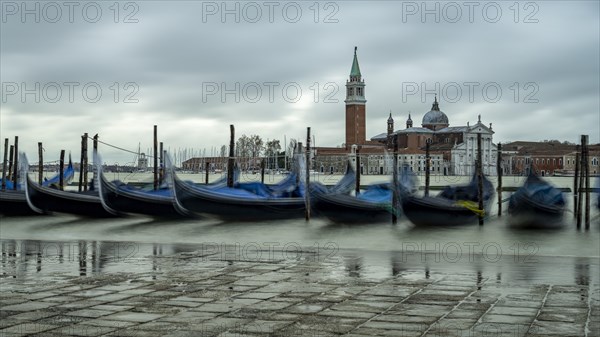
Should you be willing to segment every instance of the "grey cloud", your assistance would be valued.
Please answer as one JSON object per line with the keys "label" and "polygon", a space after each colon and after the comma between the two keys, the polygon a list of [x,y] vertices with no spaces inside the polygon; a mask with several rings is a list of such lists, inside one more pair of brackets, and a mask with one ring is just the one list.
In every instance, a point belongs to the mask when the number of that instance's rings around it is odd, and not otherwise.
{"label": "grey cloud", "polygon": [[[103,90],[102,100],[93,104],[79,99],[71,104],[64,99],[56,103],[21,101],[11,96],[0,108],[2,137],[21,136],[24,151],[35,153],[38,139],[44,141],[49,152],[63,147],[77,152],[82,132],[101,133],[101,140],[130,149],[150,148],[152,124],[159,124],[159,136],[172,148],[213,148],[228,143],[228,124],[236,124],[237,134],[260,134],[264,138],[305,138],[306,127],[311,125],[319,146],[337,146],[344,140],[344,85],[350,70],[353,47],[357,45],[361,70],[366,83],[368,137],[385,131],[385,121],[391,109],[397,128],[403,128],[409,110],[416,124],[430,108],[434,95],[402,97],[403,83],[425,83],[429,89],[436,83],[493,82],[501,86],[504,94],[498,103],[485,102],[479,90],[471,103],[464,94],[455,104],[440,96],[441,108],[449,115],[451,125],[464,125],[468,121],[475,122],[479,113],[485,123],[493,122],[496,141],[552,139],[576,141],[580,133],[588,133],[592,142],[600,142],[599,81],[598,2],[537,2],[539,23],[514,23],[508,3],[502,3],[503,17],[496,23],[486,23],[478,16],[475,23],[421,22],[420,16],[411,16],[403,23],[402,6],[408,2],[337,2],[339,23],[314,23],[309,3],[301,3],[304,17],[297,23],[285,23],[279,15],[274,23],[262,20],[258,23],[223,23],[215,16],[202,23],[202,2],[154,2],[139,2],[138,23],[126,24],[102,20],[97,23],[22,24],[14,20],[2,24],[0,56],[2,82],[35,83],[74,81],[99,83]],[[295,104],[286,102],[279,91],[270,103],[266,91],[257,103],[235,102],[230,94],[223,103],[218,93],[203,100],[203,83],[224,83],[230,88],[236,84],[273,82],[299,84],[304,92],[301,101]],[[511,86],[515,81],[521,85],[520,100],[527,92],[521,87],[528,82],[538,84],[537,103],[513,102]],[[121,102],[128,91],[121,89],[126,82],[134,82],[139,86],[138,103],[128,104]],[[105,160],[130,162],[131,154],[106,148]],[[336,103],[324,103],[324,85],[330,81],[337,85]],[[121,85],[119,103],[114,103],[110,86],[116,82]],[[310,88],[315,82],[321,87],[319,102],[314,104],[314,92]],[[530,127],[542,120],[545,127]],[[321,6],[320,21],[327,14]]]}

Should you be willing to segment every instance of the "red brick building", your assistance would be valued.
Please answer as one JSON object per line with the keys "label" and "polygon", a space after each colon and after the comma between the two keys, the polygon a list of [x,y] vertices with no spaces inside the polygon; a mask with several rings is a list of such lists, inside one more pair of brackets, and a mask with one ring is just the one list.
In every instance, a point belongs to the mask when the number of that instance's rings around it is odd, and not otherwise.
{"label": "red brick building", "polygon": [[[535,173],[542,176],[565,175],[572,175],[575,169],[576,145],[554,141],[535,142],[525,141],[516,141],[510,143],[502,144],[503,160],[506,174],[523,175],[527,174],[529,169],[533,169]],[[600,158],[600,144],[589,145],[589,166],[591,175],[600,175],[600,170],[599,162]]]}

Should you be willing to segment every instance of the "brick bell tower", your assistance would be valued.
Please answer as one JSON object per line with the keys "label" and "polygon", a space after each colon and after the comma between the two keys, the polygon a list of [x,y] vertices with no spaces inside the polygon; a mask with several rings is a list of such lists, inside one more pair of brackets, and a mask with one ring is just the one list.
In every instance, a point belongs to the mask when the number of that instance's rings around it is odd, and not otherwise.
{"label": "brick bell tower", "polygon": [[366,102],[364,90],[365,85],[364,80],[362,80],[356,52],[358,47],[355,47],[354,52],[354,57],[349,80],[346,84],[346,127],[345,125],[346,133],[346,149],[350,149],[355,144],[366,144]]}

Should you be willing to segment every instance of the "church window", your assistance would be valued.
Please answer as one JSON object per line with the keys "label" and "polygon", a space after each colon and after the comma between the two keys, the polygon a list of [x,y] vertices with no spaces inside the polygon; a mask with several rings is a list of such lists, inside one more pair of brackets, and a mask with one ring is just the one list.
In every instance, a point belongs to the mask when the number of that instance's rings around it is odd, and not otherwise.
{"label": "church window", "polygon": [[347,96],[353,96],[353,88],[348,88],[347,91]]}

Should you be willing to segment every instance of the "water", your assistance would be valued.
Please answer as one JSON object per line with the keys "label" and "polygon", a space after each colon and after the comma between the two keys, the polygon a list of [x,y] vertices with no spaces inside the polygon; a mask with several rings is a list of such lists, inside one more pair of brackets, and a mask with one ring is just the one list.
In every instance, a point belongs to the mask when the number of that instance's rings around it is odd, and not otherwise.
{"label": "water", "polygon": [[[572,212],[566,212],[563,228],[555,230],[517,230],[506,226],[506,215],[498,219],[495,205],[484,226],[473,225],[455,228],[416,228],[402,217],[396,225],[390,223],[357,225],[334,224],[323,218],[313,218],[309,223],[301,219],[267,222],[226,222],[206,219],[161,220],[143,216],[135,216],[113,219],[89,219],[66,215],[0,218],[0,236],[2,247],[2,277],[36,278],[41,275],[48,277],[57,272],[83,276],[121,271],[152,272],[154,257],[196,251],[213,252],[225,260],[231,251],[248,260],[270,258],[292,259],[307,258],[327,259],[336,258],[338,263],[332,265],[330,272],[365,278],[382,278],[407,270],[425,273],[440,271],[475,273],[487,273],[490,277],[531,282],[572,282],[579,279],[598,284],[600,252],[600,223],[597,209],[592,208],[592,228],[588,231],[576,229]],[[469,177],[446,177],[432,176],[431,186],[462,183],[468,181]],[[558,187],[570,187],[573,178],[554,177],[549,180]],[[504,179],[504,186],[519,186],[524,181],[524,177],[509,177]],[[389,179],[383,176],[367,176],[362,178],[365,184]],[[316,175],[325,183],[334,183],[338,177]],[[204,174],[188,174],[182,178],[201,181]],[[276,182],[281,176],[267,176],[266,182]],[[260,175],[247,175],[245,180],[260,179]],[[567,199],[572,202],[572,194],[567,193]],[[511,193],[505,193],[501,198],[506,199]],[[211,181],[221,176],[213,175]],[[139,181],[148,180],[144,175]],[[124,180],[135,180],[130,176]]]}
{"label": "water", "polygon": [[[2,218],[0,225],[2,252],[2,267],[4,276],[27,277],[47,276],[58,271],[79,276],[115,272],[152,272],[152,264],[148,257],[197,251],[216,254],[223,259],[235,255],[247,260],[316,258],[321,259],[335,258],[339,260],[331,272],[366,278],[388,277],[403,270],[487,273],[494,276],[531,282],[562,281],[572,283],[575,276],[598,284],[600,247],[600,229],[596,224],[589,231],[579,230],[570,225],[560,230],[544,231],[527,231],[510,229],[502,219],[491,217],[482,228],[476,225],[456,228],[416,228],[403,219],[398,224],[348,225],[333,224],[323,219],[312,219],[308,224],[303,219],[271,222],[238,223],[213,220],[158,220],[146,217],[134,217],[115,219],[87,219],[64,215]],[[82,274],[81,261],[87,261]]]}

